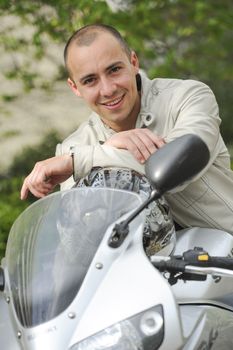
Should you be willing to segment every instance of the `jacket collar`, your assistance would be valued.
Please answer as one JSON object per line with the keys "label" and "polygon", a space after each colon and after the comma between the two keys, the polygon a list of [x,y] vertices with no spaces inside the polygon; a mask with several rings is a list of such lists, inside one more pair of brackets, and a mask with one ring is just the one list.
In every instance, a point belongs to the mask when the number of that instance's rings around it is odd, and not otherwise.
{"label": "jacket collar", "polygon": [[144,72],[140,72],[141,82],[141,106],[139,114],[137,119],[136,126],[137,127],[141,128],[142,127],[147,127],[152,124],[155,119],[155,114],[153,110],[152,109],[152,101],[159,92],[154,85],[152,80],[151,80],[146,76]]}

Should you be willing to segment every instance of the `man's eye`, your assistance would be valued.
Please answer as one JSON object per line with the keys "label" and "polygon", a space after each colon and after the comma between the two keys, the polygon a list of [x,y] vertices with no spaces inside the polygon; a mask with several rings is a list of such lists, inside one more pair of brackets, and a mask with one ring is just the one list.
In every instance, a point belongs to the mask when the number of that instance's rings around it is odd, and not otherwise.
{"label": "man's eye", "polygon": [[122,68],[118,66],[114,66],[116,67],[112,67],[111,72],[115,73],[113,72],[117,72]]}
{"label": "man's eye", "polygon": [[93,83],[94,83],[95,79],[93,78],[89,78],[85,80],[84,80],[83,84],[85,85],[89,85]]}

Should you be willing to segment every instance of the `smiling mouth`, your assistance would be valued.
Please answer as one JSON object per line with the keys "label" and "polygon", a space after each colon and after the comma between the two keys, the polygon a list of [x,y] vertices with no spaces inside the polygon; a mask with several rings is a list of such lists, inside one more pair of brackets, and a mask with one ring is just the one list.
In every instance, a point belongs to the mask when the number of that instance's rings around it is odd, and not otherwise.
{"label": "smiling mouth", "polygon": [[102,103],[101,104],[107,107],[114,107],[119,105],[123,99],[125,95],[124,93],[123,95],[108,102]]}

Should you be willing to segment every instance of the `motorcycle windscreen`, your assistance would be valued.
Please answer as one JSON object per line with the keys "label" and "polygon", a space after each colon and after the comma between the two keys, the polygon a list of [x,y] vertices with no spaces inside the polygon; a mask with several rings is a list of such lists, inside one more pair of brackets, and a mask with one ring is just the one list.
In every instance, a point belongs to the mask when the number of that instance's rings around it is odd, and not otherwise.
{"label": "motorcycle windscreen", "polygon": [[58,192],[36,202],[22,213],[12,227],[7,245],[6,258],[11,295],[17,316],[23,327],[31,327],[47,322],[58,315],[68,307],[78,293],[89,267],[106,231],[107,227],[126,213],[140,205],[140,199],[135,193],[118,190],[98,188],[85,188],[81,189],[75,189],[63,192]]}

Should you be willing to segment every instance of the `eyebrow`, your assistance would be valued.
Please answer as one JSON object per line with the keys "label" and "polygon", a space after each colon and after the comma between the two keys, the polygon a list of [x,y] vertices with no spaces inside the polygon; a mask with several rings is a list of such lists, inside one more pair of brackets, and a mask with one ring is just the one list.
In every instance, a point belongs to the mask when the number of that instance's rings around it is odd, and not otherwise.
{"label": "eyebrow", "polygon": [[116,62],[115,62],[110,65],[106,68],[106,71],[110,70],[114,67],[120,64],[124,64],[123,63],[122,61],[118,61]]}
{"label": "eyebrow", "polygon": [[[89,74],[88,74],[84,76],[79,79],[79,82],[82,83],[86,80],[92,78],[93,78],[97,75],[95,73],[91,73]],[[118,61],[113,63],[104,69],[106,70],[104,71],[108,71],[110,70],[114,67],[120,64],[123,64],[123,61]]]}

